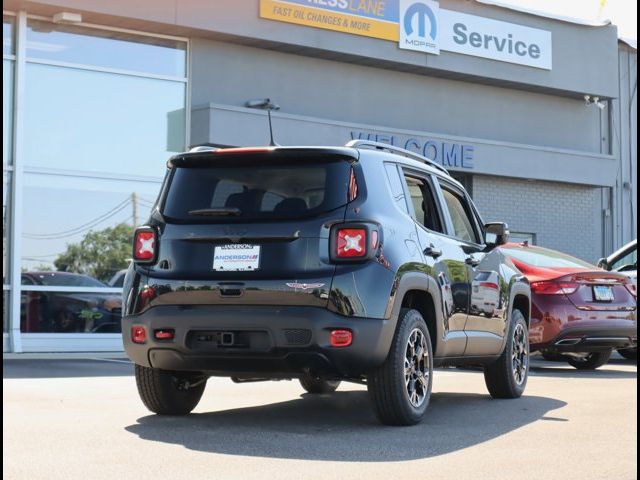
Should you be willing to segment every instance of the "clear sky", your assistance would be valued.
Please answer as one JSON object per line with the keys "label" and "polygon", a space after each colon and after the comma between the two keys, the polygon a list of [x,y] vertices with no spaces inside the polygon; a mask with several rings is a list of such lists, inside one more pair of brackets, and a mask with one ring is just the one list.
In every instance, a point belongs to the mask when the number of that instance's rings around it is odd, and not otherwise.
{"label": "clear sky", "polygon": [[501,0],[503,3],[535,10],[571,17],[589,20],[599,20],[610,19],[618,28],[620,37],[637,39],[637,0]]}

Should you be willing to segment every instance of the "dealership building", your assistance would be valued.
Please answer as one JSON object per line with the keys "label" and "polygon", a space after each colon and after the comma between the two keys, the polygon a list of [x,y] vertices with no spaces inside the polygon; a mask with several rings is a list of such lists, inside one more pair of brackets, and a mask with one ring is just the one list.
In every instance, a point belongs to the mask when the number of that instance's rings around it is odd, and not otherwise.
{"label": "dealership building", "polygon": [[[594,262],[637,236],[636,214],[637,162],[637,54],[635,41],[619,40],[616,27],[608,23],[592,24],[510,8],[490,0],[366,0],[248,0],[244,1],[168,0],[61,0],[29,1],[5,0],[3,20],[3,352],[122,351],[118,327],[120,292],[116,279],[127,262],[106,248],[146,220],[159,189],[168,156],[195,145],[238,146],[268,144],[270,134],[265,110],[246,107],[249,101],[268,98],[280,108],[272,113],[275,138],[280,145],[341,145],[355,138],[388,143],[435,158],[466,186],[486,221],[506,221],[518,240],[557,249]],[[56,274],[56,270],[94,272],[83,276]]]}

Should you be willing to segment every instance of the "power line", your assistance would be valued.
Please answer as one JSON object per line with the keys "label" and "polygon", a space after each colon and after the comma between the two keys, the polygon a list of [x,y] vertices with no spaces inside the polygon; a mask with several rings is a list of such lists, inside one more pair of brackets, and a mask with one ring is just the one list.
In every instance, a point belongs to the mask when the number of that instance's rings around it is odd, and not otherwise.
{"label": "power line", "polygon": [[100,223],[112,217],[127,207],[131,200],[129,197],[107,212],[95,218],[90,221],[71,229],[59,232],[47,234],[33,233],[23,233],[23,237],[34,239],[56,239],[69,237],[90,229]]}

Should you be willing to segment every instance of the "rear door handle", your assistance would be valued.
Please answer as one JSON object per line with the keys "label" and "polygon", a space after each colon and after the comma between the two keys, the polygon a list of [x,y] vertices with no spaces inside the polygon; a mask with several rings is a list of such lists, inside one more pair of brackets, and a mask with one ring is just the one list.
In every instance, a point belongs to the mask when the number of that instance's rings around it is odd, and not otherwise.
{"label": "rear door handle", "polygon": [[467,258],[466,256],[465,262],[466,264],[471,266],[474,267],[478,266],[480,264],[480,260],[475,259],[473,256],[468,256]]}
{"label": "rear door handle", "polygon": [[442,250],[438,249],[432,244],[430,246],[426,247],[423,251],[424,255],[429,256],[435,259],[436,259],[441,256],[442,256]]}

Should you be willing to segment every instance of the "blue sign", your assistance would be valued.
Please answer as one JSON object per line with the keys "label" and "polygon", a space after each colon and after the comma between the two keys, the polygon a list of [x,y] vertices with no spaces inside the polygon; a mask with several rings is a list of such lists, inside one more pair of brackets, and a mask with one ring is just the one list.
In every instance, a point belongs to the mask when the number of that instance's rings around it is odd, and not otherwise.
{"label": "blue sign", "polygon": [[357,139],[368,140],[397,146],[417,153],[435,161],[448,168],[474,169],[474,157],[475,149],[473,145],[459,143],[455,142],[394,135],[352,131],[350,139]]}

